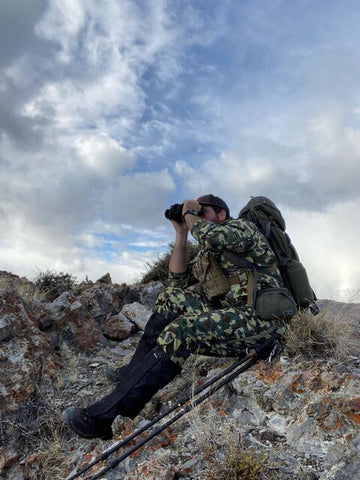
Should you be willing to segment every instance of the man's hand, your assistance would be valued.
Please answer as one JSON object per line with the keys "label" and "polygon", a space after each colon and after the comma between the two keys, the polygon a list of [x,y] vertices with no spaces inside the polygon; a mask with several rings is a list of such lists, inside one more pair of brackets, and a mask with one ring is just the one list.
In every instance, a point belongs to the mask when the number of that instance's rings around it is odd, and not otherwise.
{"label": "man's hand", "polygon": [[185,212],[190,209],[195,211],[198,212],[200,211],[202,207],[201,206],[196,200],[188,199],[190,200],[185,200],[183,203],[183,207],[182,214],[184,215]]}
{"label": "man's hand", "polygon": [[188,228],[185,222],[180,223],[174,220],[170,220],[170,221],[174,227],[175,230],[178,236],[187,236],[188,230]]}
{"label": "man's hand", "polygon": [[189,210],[191,210],[195,212],[199,212],[202,208],[202,207],[198,201],[190,199],[183,202],[183,208],[182,213],[184,217],[185,223],[190,232],[195,223],[197,223],[200,219],[201,221],[201,217],[189,213],[184,216],[185,213]]}

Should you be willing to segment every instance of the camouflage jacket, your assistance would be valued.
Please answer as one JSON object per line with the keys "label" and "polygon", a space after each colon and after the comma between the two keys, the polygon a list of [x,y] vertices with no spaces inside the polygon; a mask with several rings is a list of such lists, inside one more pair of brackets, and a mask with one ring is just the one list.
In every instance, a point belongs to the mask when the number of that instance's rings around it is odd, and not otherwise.
{"label": "camouflage jacket", "polygon": [[[226,276],[231,277],[238,276],[239,282],[232,285],[229,290],[221,301],[225,305],[233,305],[241,302],[246,304],[248,279],[251,270],[234,264],[225,257],[224,252],[228,251],[238,253],[247,260],[259,267],[267,268],[275,264],[275,257],[265,237],[254,224],[246,220],[231,218],[224,223],[220,225],[204,220],[198,221],[194,226],[191,232],[192,236],[199,242],[200,250],[196,257],[189,263],[187,271],[183,273],[169,273],[170,284],[175,287],[186,288],[197,282],[192,270],[193,266],[204,253],[210,252],[214,255]],[[256,286],[257,290],[265,288],[283,286],[280,273],[276,266],[271,275],[259,273]]]}

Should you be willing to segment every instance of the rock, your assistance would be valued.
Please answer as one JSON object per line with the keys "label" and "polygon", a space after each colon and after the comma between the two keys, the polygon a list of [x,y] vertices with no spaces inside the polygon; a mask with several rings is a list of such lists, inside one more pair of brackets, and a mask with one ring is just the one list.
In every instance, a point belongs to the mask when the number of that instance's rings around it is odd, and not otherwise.
{"label": "rock", "polygon": [[82,307],[73,310],[69,307],[62,312],[62,316],[57,319],[56,327],[59,338],[60,347],[63,343],[67,344],[74,352],[90,353],[96,348],[102,344],[106,345],[106,340],[102,333],[101,328],[94,317]]}
{"label": "rock", "polygon": [[16,316],[15,318],[11,318],[11,313],[9,316],[1,317],[0,320],[0,341],[8,340],[9,339],[16,334]]}
{"label": "rock", "polygon": [[82,306],[82,305],[80,301],[77,301],[73,302],[70,306],[70,310],[72,311],[76,310],[83,307]]}
{"label": "rock", "polygon": [[43,331],[47,331],[53,327],[55,320],[55,316],[52,311],[48,309],[45,305],[40,305],[36,308],[32,310],[35,317],[39,325],[40,330]]}
{"label": "rock", "polygon": [[30,281],[25,278],[21,278],[17,275],[4,271],[0,271],[0,290],[13,290],[27,294],[33,292],[33,285]]}
{"label": "rock", "polygon": [[25,308],[22,300],[17,292],[9,290],[0,292],[0,324],[4,327],[0,330],[2,339],[0,353],[0,410],[11,410],[22,404],[33,392],[36,386],[35,380],[39,375],[43,378],[51,378],[59,367],[60,363],[53,349],[50,339],[40,330],[35,318]]}
{"label": "rock", "polygon": [[95,283],[100,283],[107,284],[111,285],[112,283],[111,277],[109,273],[107,273],[105,274],[97,280],[96,281]]}
{"label": "rock", "polygon": [[67,291],[68,292],[64,292],[60,295],[53,301],[49,304],[48,303],[48,307],[55,313],[58,313],[62,311],[66,308],[70,306],[70,300],[69,298],[71,294]]}
{"label": "rock", "polygon": [[136,324],[139,329],[144,330],[147,322],[153,312],[143,305],[137,302],[125,305],[120,312],[129,319],[135,324]]}
{"label": "rock", "polygon": [[[61,471],[63,477],[83,466],[109,447],[109,442],[82,439],[63,428],[60,412],[69,405],[87,405],[110,393],[112,387],[103,375],[103,366],[119,367],[128,361],[140,337],[137,327],[143,330],[151,314],[157,297],[164,287],[160,282],[130,285],[98,281],[94,283],[87,281],[75,286],[50,303],[43,298],[22,297],[23,280],[14,275],[0,272],[0,418],[1,422],[0,479],[53,478]],[[241,442],[239,451],[255,452],[257,460],[268,454],[271,470],[263,475],[275,473],[282,480],[354,480],[359,477],[360,461],[360,400],[359,361],[357,357],[343,359],[340,363],[327,357],[309,362],[292,356],[285,350],[281,358],[270,364],[261,361],[236,378],[228,388],[222,388],[192,412],[176,422],[107,474],[108,480],[126,479],[185,479],[206,478],[204,473],[214,459],[219,464],[225,461],[229,452],[230,436]],[[193,356],[185,362],[181,374],[155,395],[136,419],[128,420],[119,416],[114,423],[114,441],[120,440],[165,410],[176,401],[227,367],[234,360]],[[349,319],[357,316],[358,304],[339,305]],[[321,305],[337,309],[339,304]],[[54,470],[48,471],[56,457]],[[210,446],[217,447],[209,454]]]}
{"label": "rock", "polygon": [[129,337],[131,333],[134,333],[137,329],[136,325],[130,321],[128,319],[122,312],[117,315],[111,317],[104,321],[103,326],[103,333],[105,336],[114,340],[123,340]]}
{"label": "rock", "polygon": [[[289,447],[310,458],[315,458],[332,468],[338,460],[334,454],[335,446],[339,458],[343,460],[346,452],[350,450],[345,439],[352,431],[352,436],[358,431],[360,423],[360,410],[359,385],[357,377],[351,374],[338,372],[323,363],[314,362],[302,365],[295,362],[284,364],[280,362],[268,365],[261,363],[253,370],[257,378],[257,383],[247,381],[252,374],[250,370],[233,381],[233,387],[237,392],[241,392],[241,396],[236,403],[241,405],[247,399],[245,411],[249,417],[246,421],[253,421],[256,417],[260,419],[259,425],[266,423],[268,428],[285,439]],[[259,417],[258,408],[263,409],[265,405],[264,418]],[[324,476],[323,478],[341,478],[343,477]],[[242,417],[236,412],[236,417],[241,421]],[[257,406],[249,400],[256,399]],[[270,404],[263,400],[266,398],[270,399]]]}
{"label": "rock", "polygon": [[118,313],[121,309],[124,303],[123,296],[126,296],[127,291],[126,287],[120,286],[116,286],[104,284],[87,285],[80,293],[77,299],[92,316],[100,321]]}
{"label": "rock", "polygon": [[156,281],[148,284],[142,289],[140,300],[141,298],[141,303],[152,310],[156,309],[155,308],[155,305],[157,298],[159,295],[164,289],[165,288],[162,282],[158,281]]}

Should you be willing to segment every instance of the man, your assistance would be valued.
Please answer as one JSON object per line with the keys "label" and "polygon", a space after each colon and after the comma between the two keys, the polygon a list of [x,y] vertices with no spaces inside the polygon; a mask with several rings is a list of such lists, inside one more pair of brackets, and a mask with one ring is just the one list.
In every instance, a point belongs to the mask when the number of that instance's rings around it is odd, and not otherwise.
{"label": "man", "polygon": [[[171,220],[176,232],[175,242],[169,264],[170,286],[157,298],[156,311],[150,318],[137,348],[129,364],[113,374],[118,384],[110,394],[87,408],[70,407],[63,412],[64,421],[79,435],[85,438],[111,439],[113,434],[110,426],[118,414],[133,418],[139,413],[156,392],[168,383],[181,371],[181,367],[191,353],[218,356],[241,356],[245,350],[270,337],[275,332],[282,333],[285,325],[279,320],[264,320],[257,315],[255,308],[256,294],[261,290],[282,286],[281,275],[276,265],[274,256],[266,239],[250,221],[230,219],[228,205],[220,198],[209,193],[194,200],[184,200],[182,211],[182,221]],[[186,261],[186,250],[189,231],[199,244],[201,250],[189,266]],[[203,292],[199,293],[188,287],[199,281]],[[241,267],[234,259],[234,255],[246,260]]]}

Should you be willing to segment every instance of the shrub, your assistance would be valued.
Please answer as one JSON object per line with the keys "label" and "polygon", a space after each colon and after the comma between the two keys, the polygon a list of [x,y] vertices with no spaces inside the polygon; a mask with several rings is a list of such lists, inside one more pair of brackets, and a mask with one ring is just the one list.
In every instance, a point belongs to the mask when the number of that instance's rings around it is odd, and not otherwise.
{"label": "shrub", "polygon": [[60,411],[57,401],[59,394],[51,384],[44,385],[41,392],[38,384],[33,394],[14,412],[0,412],[0,435],[3,441],[4,445],[9,444],[15,445],[18,452],[26,458],[24,466],[25,478],[40,480],[46,480],[50,478],[54,480],[64,479],[63,473],[68,460],[64,447],[69,439],[69,433],[61,419]]}
{"label": "shrub", "polygon": [[199,476],[200,480],[258,480],[262,479],[273,480],[277,478],[278,465],[274,465],[270,460],[269,452],[251,445],[242,438],[233,419],[211,405],[209,400],[206,405],[197,407],[189,413],[187,419],[191,427],[192,437],[195,441],[195,449],[202,452],[203,463],[204,467]]}
{"label": "shrub", "polygon": [[290,354],[300,355],[307,359],[312,359],[317,357],[324,358],[334,358],[338,360],[343,360],[353,355],[358,356],[360,352],[360,338],[358,326],[354,320],[345,316],[340,308],[338,311],[325,310],[315,317],[310,312],[299,312],[289,323],[285,336],[285,342]]}
{"label": "shrub", "polygon": [[254,448],[249,447],[243,442],[237,442],[231,441],[227,443],[224,457],[221,459],[216,458],[216,452],[209,458],[209,468],[203,473],[202,480],[250,480],[271,479],[275,480],[275,473],[270,471],[269,468],[267,454],[256,452]]}
{"label": "shrub", "polygon": [[[169,263],[174,244],[169,244],[170,251],[160,255],[157,260],[153,263],[147,263],[145,266],[147,270],[143,276],[141,280],[142,283],[147,283],[154,280],[159,280],[165,283],[168,277],[169,267]],[[191,260],[195,257],[199,250],[199,246],[188,241],[187,246],[187,261]]]}
{"label": "shrub", "polygon": [[76,278],[70,274],[66,273],[47,270],[38,274],[34,281],[35,288],[42,293],[43,293],[48,301],[52,301],[64,292],[70,290],[73,286],[75,284]]}

